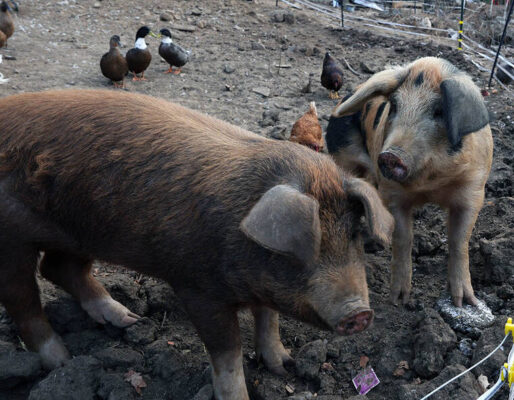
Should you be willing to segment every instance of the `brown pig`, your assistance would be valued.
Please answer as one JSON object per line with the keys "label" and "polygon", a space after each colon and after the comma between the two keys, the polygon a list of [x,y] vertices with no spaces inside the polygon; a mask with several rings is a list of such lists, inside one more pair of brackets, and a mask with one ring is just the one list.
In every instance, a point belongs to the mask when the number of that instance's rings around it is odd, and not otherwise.
{"label": "brown pig", "polygon": [[334,156],[337,164],[376,184],[382,197],[395,219],[392,256],[391,301],[407,302],[411,291],[412,263],[411,259],[412,237],[412,209],[428,202],[438,204],[448,210],[449,274],[449,285],[454,304],[461,307],[464,300],[473,305],[478,304],[473,291],[469,270],[468,242],[484,198],[484,187],[492,164],[493,142],[486,108],[479,90],[470,78],[447,61],[439,58],[428,57],[420,59],[406,66],[387,70],[375,74],[335,108],[327,129],[326,141],[329,152]]}
{"label": "brown pig", "polygon": [[94,320],[122,327],[135,323],[138,316],[114,300],[91,274],[92,260],[98,259],[130,268],[168,281],[182,301],[210,355],[215,395],[218,400],[248,400],[244,377],[237,310],[250,306],[255,319],[256,351],[271,371],[285,373],[283,364],[292,360],[279,339],[278,311],[343,335],[361,331],[371,324],[373,313],[369,305],[362,246],[357,227],[363,213],[372,236],[387,244],[394,225],[392,217],[384,207],[375,189],[365,181],[345,175],[330,158],[294,143],[273,141],[166,101],[141,95],[103,91],[53,91],[0,98],[0,300],[16,323],[25,343],[40,354],[45,366],[51,368],[61,365],[70,355],[44,316],[34,274],[40,252],[45,253],[40,264],[41,275],[70,292]]}

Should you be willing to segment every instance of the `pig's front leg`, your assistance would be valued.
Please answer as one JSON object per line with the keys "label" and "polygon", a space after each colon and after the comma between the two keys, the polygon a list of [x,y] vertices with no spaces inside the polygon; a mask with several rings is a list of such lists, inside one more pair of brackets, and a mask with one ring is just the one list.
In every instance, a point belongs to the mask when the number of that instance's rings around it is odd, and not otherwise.
{"label": "pig's front leg", "polygon": [[212,369],[212,376],[214,392],[216,400],[249,400],[244,374],[239,326],[237,316],[237,309],[218,303],[214,300],[208,300],[201,297],[202,293],[177,291],[178,296],[183,300],[189,315],[209,353]]}
{"label": "pig's front leg", "polygon": [[391,268],[392,270],[390,299],[393,304],[397,304],[399,299],[404,304],[408,303],[411,290],[412,268],[412,260],[411,256],[413,235],[412,232],[412,207],[404,205],[390,206],[390,210],[395,220],[395,225],[392,243],[392,257]]}
{"label": "pig's front leg", "polygon": [[274,373],[286,376],[287,372],[283,366],[289,364],[294,364],[294,361],[287,350],[284,347],[280,339],[279,330],[279,316],[277,312],[266,307],[258,306],[254,306],[252,311],[255,321],[255,327],[254,338],[257,357],[262,359],[267,368]]}
{"label": "pig's front leg", "polygon": [[477,305],[479,301],[475,298],[471,282],[469,267],[469,257],[468,248],[470,237],[483,201],[483,193],[481,197],[475,196],[475,200],[473,206],[468,205],[460,206],[450,206],[448,216],[448,231],[449,253],[448,276],[450,291],[454,305],[462,308],[463,300],[472,305]]}

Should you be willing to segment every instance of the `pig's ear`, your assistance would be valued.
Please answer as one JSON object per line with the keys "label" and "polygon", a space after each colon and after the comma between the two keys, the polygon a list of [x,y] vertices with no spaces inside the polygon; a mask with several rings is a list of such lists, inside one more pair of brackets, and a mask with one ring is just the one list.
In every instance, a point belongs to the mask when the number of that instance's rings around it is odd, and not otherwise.
{"label": "pig's ear", "polygon": [[440,85],[442,100],[442,108],[444,121],[446,126],[448,139],[451,145],[452,150],[456,151],[460,148],[462,139],[465,135],[479,130],[489,123],[489,115],[481,94],[472,83],[457,79],[447,79],[442,81]]}
{"label": "pig's ear", "polygon": [[287,185],[277,185],[267,191],[255,205],[241,223],[240,228],[248,237],[267,249],[281,253],[293,255],[304,263],[308,263],[316,259],[319,254],[321,235],[319,212],[319,205],[316,200]]}
{"label": "pig's ear", "polygon": [[352,178],[345,181],[344,186],[345,190],[350,197],[358,200],[363,204],[367,223],[371,236],[384,245],[389,245],[392,239],[392,235],[394,228],[394,219],[382,202],[376,189],[365,181],[357,178]]}
{"label": "pig's ear", "polygon": [[379,94],[387,96],[388,95],[395,90],[403,83],[409,72],[409,68],[398,68],[381,71],[375,74],[363,84],[359,86],[355,93],[348,98],[340,102],[334,109],[331,116],[340,117],[354,113],[360,110],[369,99]]}

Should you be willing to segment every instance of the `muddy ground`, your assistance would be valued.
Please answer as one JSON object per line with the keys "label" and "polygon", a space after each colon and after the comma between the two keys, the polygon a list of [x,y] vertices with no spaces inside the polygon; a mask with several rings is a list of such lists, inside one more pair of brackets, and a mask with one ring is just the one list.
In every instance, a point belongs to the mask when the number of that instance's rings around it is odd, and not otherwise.
{"label": "muddy ground", "polygon": [[[478,71],[452,48],[427,41],[381,36],[369,31],[334,29],[310,12],[275,7],[275,0],[149,1],[105,0],[101,2],[65,0],[61,1],[21,0],[16,33],[9,41],[0,70],[10,81],[0,87],[0,95],[53,88],[113,88],[99,71],[99,59],[108,48],[109,37],[117,33],[130,49],[137,28],[146,23],[155,30],[173,25],[193,26],[194,32],[172,30],[178,43],[193,50],[193,58],[178,77],[162,74],[167,67],[157,56],[158,40],[147,38],[154,57],[145,82],[127,82],[127,90],[165,98],[207,113],[266,136],[283,137],[312,101],[316,101],[324,127],[334,103],[319,83],[323,53],[328,50],[347,61],[360,72],[358,77],[347,71],[343,93],[370,76],[359,69],[361,61],[377,71],[387,64],[400,64],[428,55],[446,57],[473,76],[480,87],[484,87],[488,75]],[[382,382],[363,398],[374,399],[416,399],[483,356],[501,341],[506,316],[514,316],[514,243],[513,152],[514,148],[513,97],[501,89],[485,100],[495,118],[492,123],[495,145],[493,169],[486,190],[487,198],[469,245],[473,285],[478,295],[491,309],[496,319],[490,327],[454,330],[437,313],[436,301],[445,293],[447,253],[444,213],[430,205],[418,211],[415,226],[413,296],[406,308],[387,304],[390,252],[368,243],[370,301],[377,315],[373,326],[363,334],[342,338],[287,318],[281,320],[282,341],[297,359],[297,368],[290,368],[288,377],[274,376],[256,361],[252,343],[252,320],[246,313],[241,314],[247,384],[253,400],[293,398],[346,399],[358,394],[350,381],[361,370],[360,363],[366,356]],[[42,371],[38,355],[26,352],[9,317],[0,305],[0,400],[121,399],[209,399],[212,395],[207,355],[186,314],[167,284],[109,265],[97,264],[95,272],[114,297],[145,318],[126,330],[95,324],[66,293],[43,280],[39,280],[45,309],[56,331],[61,334],[74,359],[64,367],[49,373]],[[474,399],[481,393],[476,377],[482,373],[494,382],[507,353],[503,350],[475,371],[432,398],[437,399]],[[128,370],[140,373],[146,384],[139,394],[124,378]],[[302,93],[302,88],[307,84],[312,73],[311,93]],[[164,12],[172,21],[159,21]],[[291,66],[279,70],[277,64]],[[499,399],[507,396],[504,389]]]}

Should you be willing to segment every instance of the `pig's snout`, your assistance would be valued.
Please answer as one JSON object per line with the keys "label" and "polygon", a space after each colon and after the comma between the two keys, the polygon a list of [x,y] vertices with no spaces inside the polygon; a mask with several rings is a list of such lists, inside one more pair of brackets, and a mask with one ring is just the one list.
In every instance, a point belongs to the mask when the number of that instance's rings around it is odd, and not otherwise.
{"label": "pig's snout", "polygon": [[336,332],[340,335],[349,335],[360,332],[366,329],[371,323],[373,319],[374,314],[373,310],[369,309],[363,309],[355,312],[351,315],[345,318],[340,321],[336,328]]}
{"label": "pig's snout", "polygon": [[387,150],[379,154],[378,159],[378,165],[381,172],[383,176],[387,179],[393,180],[398,182],[402,182],[406,180],[408,176],[409,172],[408,167],[396,151],[392,150]]}

